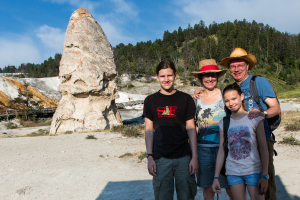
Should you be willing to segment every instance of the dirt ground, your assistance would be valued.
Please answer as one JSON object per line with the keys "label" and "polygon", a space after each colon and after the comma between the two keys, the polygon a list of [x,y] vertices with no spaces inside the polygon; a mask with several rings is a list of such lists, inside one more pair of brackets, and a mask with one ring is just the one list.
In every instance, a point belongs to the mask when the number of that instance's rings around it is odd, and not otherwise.
{"label": "dirt ground", "polygon": [[[154,200],[152,187],[151,178],[147,171],[147,164],[146,159],[141,160],[137,157],[145,151],[144,137],[136,138],[127,138],[118,133],[108,132],[94,132],[92,133],[83,133],[53,136],[25,137],[0,138],[0,150],[1,154],[0,165],[0,200],[7,200],[56,199],[73,199],[120,200]],[[278,151],[278,156],[274,157],[276,172],[277,195],[279,200],[290,200],[288,199],[300,200],[300,146],[295,146],[276,143],[274,148]],[[15,135],[25,135],[41,128],[40,127],[19,129],[14,129],[16,132],[9,133],[1,123],[0,126],[0,136],[4,133]],[[281,127],[275,131],[278,141],[281,141],[284,136],[291,134],[300,140],[300,132],[292,132],[288,133]],[[202,191],[200,187],[195,200],[202,200]],[[94,135],[97,139],[86,139],[85,137],[90,134]],[[220,199],[228,199],[224,191]],[[133,154],[122,158],[119,157],[127,153]]]}
{"label": "dirt ground", "polygon": [[[2,138],[0,142],[1,159],[0,164],[0,199],[6,200],[17,199],[131,199],[153,199],[153,195],[150,176],[147,172],[146,159],[140,161],[138,157],[141,153],[145,151],[144,138],[126,138],[117,133],[105,132],[94,132],[93,135],[98,139],[85,139],[87,133],[53,136]],[[275,147],[279,155],[275,157],[277,192],[279,199],[300,199],[299,185],[300,181],[300,172],[299,168],[300,160],[300,146],[294,146],[276,143]],[[202,199],[202,191],[199,187],[196,199]],[[118,157],[130,152],[133,156]],[[224,194],[222,199],[228,198]]]}

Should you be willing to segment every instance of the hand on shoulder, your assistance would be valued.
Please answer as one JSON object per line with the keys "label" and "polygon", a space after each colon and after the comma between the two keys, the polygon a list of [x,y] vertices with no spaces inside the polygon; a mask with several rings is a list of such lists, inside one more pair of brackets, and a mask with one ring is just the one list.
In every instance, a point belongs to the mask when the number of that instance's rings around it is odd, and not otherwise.
{"label": "hand on shoulder", "polygon": [[259,116],[265,117],[265,115],[256,108],[254,109],[250,111],[249,110],[248,117],[250,120],[258,117]]}
{"label": "hand on shoulder", "polygon": [[201,93],[205,92],[201,89],[195,89],[194,94],[191,96],[195,99],[198,99],[196,98],[200,99],[200,97]]}

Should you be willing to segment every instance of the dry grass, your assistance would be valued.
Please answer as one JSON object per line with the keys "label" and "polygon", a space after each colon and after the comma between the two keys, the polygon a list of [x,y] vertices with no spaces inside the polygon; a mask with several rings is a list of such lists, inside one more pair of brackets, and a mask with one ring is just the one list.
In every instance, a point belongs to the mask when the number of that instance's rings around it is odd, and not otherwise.
{"label": "dry grass", "polygon": [[123,158],[128,156],[132,156],[134,155],[130,153],[126,153],[120,156],[119,157],[119,158]]}
{"label": "dry grass", "polygon": [[278,93],[277,95],[279,99],[294,98],[299,98],[300,94],[300,89],[295,89],[297,90],[293,90],[285,92]]}
{"label": "dry grass", "polygon": [[[300,131],[300,112],[296,111],[283,111],[282,114],[282,120],[280,126],[285,128],[281,135],[284,137],[281,139],[283,140],[278,142],[281,143],[293,145],[300,145],[300,144],[299,140],[295,138],[296,135],[293,136],[292,134],[289,136],[286,135],[291,133],[291,131]],[[297,134],[297,132],[293,132],[296,134]],[[284,134],[286,136],[283,136]]]}
{"label": "dry grass", "polygon": [[279,143],[281,143],[293,145],[300,145],[300,141],[291,135],[292,136],[284,137],[282,141],[279,141]]}
{"label": "dry grass", "polygon": [[31,127],[46,126],[50,126],[52,121],[53,120],[49,120],[45,121],[38,122],[30,121],[21,121],[21,123],[23,126],[24,127]]}
{"label": "dry grass", "polygon": [[122,135],[126,137],[139,137],[143,135],[144,127],[144,125],[132,125],[134,126],[128,125],[129,126],[125,125],[119,125],[121,126],[116,126],[112,127],[111,131],[116,132],[121,132]]}
{"label": "dry grass", "polygon": [[62,134],[72,134],[74,132],[72,131],[66,131]]}
{"label": "dry grass", "polygon": [[6,124],[5,125],[7,129],[15,129],[19,127],[15,124],[10,122],[9,122]]}
{"label": "dry grass", "polygon": [[298,121],[299,121],[300,117],[300,112],[296,111],[285,111],[280,114],[282,114],[282,118],[280,126],[285,126],[289,124],[293,124]]}
{"label": "dry grass", "polygon": [[147,152],[140,152],[140,155],[138,157],[140,163],[145,157],[146,159]]}
{"label": "dry grass", "polygon": [[29,137],[44,136],[49,136],[49,132],[47,132],[47,131],[43,129],[39,129],[38,131],[34,132],[31,133],[26,135],[27,136],[20,136],[23,137]]}

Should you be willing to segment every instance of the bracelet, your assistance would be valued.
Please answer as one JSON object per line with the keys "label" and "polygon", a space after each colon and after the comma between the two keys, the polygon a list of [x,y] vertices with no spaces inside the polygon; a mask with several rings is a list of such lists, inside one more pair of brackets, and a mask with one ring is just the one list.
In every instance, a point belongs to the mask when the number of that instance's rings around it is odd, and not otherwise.
{"label": "bracelet", "polygon": [[219,181],[219,177],[214,177],[214,179],[218,179]]}

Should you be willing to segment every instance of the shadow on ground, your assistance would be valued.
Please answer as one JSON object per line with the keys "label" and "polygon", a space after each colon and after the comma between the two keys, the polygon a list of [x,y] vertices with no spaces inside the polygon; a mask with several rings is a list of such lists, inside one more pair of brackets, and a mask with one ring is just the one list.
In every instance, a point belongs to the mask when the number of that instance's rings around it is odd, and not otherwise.
{"label": "shadow on ground", "polygon": [[137,125],[144,124],[145,122],[144,118],[141,116],[135,118],[124,120],[122,121],[124,125]]}
{"label": "shadow on ground", "polygon": [[98,200],[128,200],[152,200],[153,198],[152,180],[144,180],[142,181],[134,181],[114,182],[109,182],[104,189],[100,195],[95,199]]}
{"label": "shadow on ground", "polygon": [[277,189],[277,199],[280,200],[282,199],[287,200],[300,200],[300,194],[299,196],[297,195],[298,196],[288,194],[288,193],[282,181],[281,180],[280,176],[275,176],[276,185]]}
{"label": "shadow on ground", "polygon": [[[152,180],[142,180],[140,181],[133,181],[113,182],[109,182],[101,193],[95,200],[154,200],[152,185]],[[281,180],[279,176],[276,176],[276,180],[277,192],[278,200],[284,199],[285,200],[300,200],[300,196],[289,195]],[[198,187],[198,191],[195,200],[203,200],[202,189]],[[220,200],[229,200],[224,189],[222,189],[222,193],[219,197]],[[178,199],[177,198],[175,193],[174,200]],[[247,199],[251,200],[250,199],[247,194]],[[217,196],[214,197],[217,199]]]}

